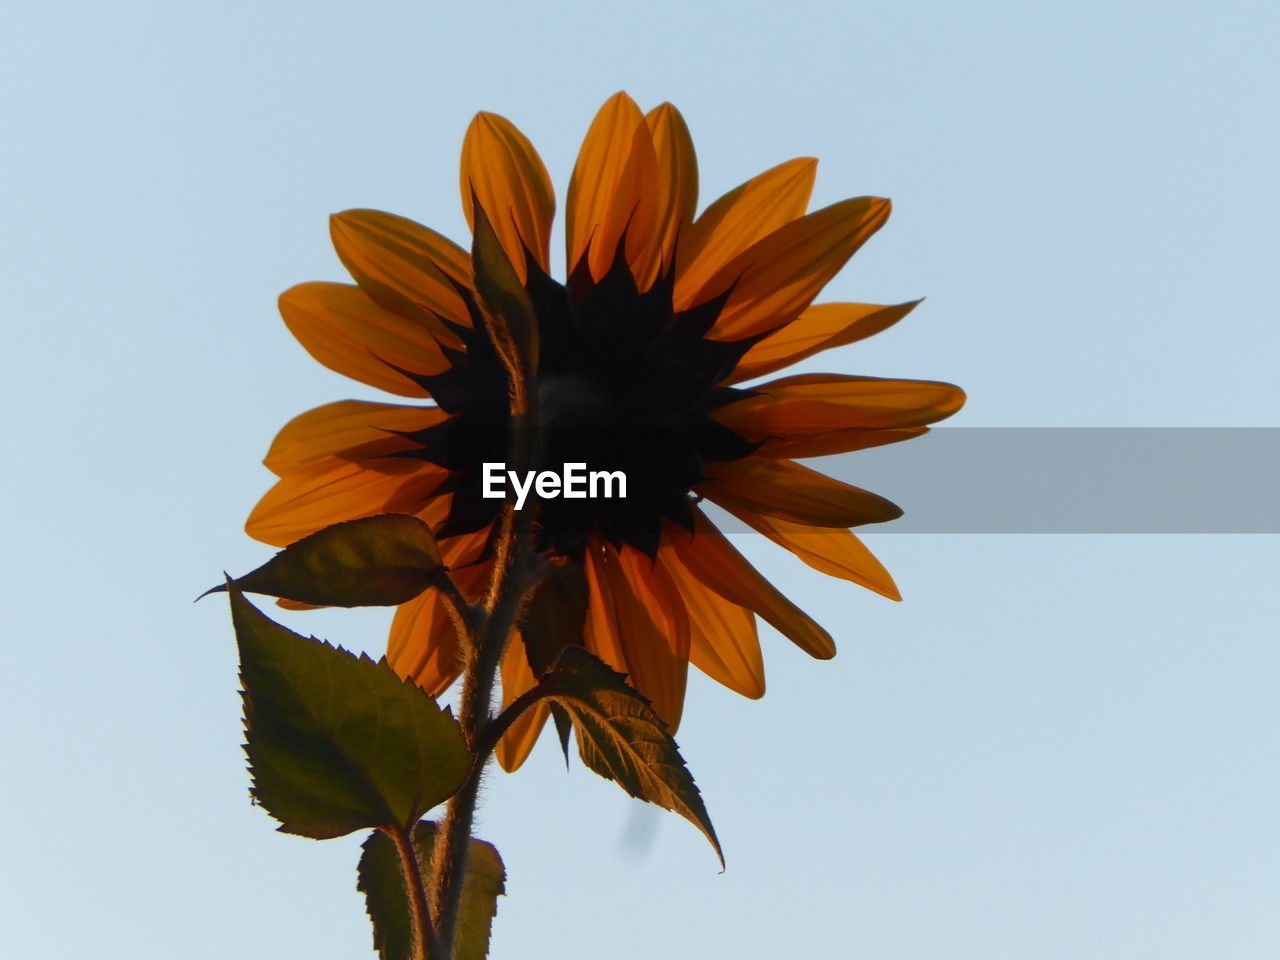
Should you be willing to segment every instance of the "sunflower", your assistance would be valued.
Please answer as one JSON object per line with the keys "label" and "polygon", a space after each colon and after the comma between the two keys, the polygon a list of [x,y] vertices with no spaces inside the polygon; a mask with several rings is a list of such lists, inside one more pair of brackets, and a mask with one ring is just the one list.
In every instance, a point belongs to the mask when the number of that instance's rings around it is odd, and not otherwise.
{"label": "sunflower", "polygon": [[[796,459],[861,449],[914,437],[963,405],[961,389],[939,382],[811,373],[740,386],[826,349],[857,341],[891,326],[917,304],[811,303],[823,286],[889,216],[888,200],[861,196],[806,213],[817,161],[805,157],[780,164],[725,194],[696,216],[697,168],[691,139],[679,111],[665,103],[646,114],[621,92],[606,102],[587,131],[567,192],[565,282],[550,276],[550,237],[555,201],[548,173],[529,140],[504,117],[481,112],[467,130],[460,159],[463,206],[473,230],[476,207],[484,212],[534,306],[540,344],[536,386],[545,464],[581,463],[627,476],[627,497],[537,501],[535,547],[553,560],[553,575],[538,589],[502,662],[503,701],[509,703],[532,686],[544,655],[539,619],[624,673],[674,731],[680,720],[689,663],[743,696],[759,698],[765,690],[757,617],[817,658],[834,656],[832,637],[767,581],[707,518],[699,504],[706,498],[821,572],[899,599],[893,579],[848,528],[901,515],[894,503],[799,465]],[[391,511],[417,515],[430,525],[464,595],[478,599],[491,576],[494,533],[504,502],[481,496],[482,464],[505,461],[511,440],[507,376],[486,332],[468,253],[435,231],[390,213],[352,209],[330,220],[336,253],[357,283],[306,282],[283,293],[279,303],[286,325],[315,360],[362,383],[431,405],[340,401],[306,412],[283,427],[264,462],[279,478],[247,520],[250,536],[280,547],[333,523]],[[458,639],[441,597],[432,590],[397,608],[387,651],[393,669],[438,696],[462,669]],[[548,718],[545,701],[522,715],[499,744],[499,760],[509,771],[522,763]]]}

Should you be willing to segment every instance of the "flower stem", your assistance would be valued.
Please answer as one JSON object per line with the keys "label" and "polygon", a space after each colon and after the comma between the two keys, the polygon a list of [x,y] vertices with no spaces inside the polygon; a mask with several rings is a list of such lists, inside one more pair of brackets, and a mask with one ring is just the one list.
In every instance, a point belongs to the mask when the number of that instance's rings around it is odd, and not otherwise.
{"label": "flower stem", "polygon": [[[527,562],[532,530],[532,510],[527,517],[519,515],[508,524],[498,555],[494,583],[486,617],[476,645],[470,649],[459,710],[459,722],[473,754],[481,749],[481,734],[488,725],[499,665],[515,624],[520,605],[536,579],[537,567]],[[450,799],[441,826],[433,860],[432,881],[436,925],[444,959],[451,955],[480,783],[489,746],[458,793]]]}
{"label": "flower stem", "polygon": [[413,947],[411,957],[415,960],[443,960],[444,954],[440,952],[434,929],[430,910],[427,903],[423,881],[412,838],[412,827],[408,830],[400,829],[385,831],[394,843],[398,852],[410,910]]}
{"label": "flower stem", "polygon": [[[482,615],[471,617],[473,642],[465,645],[467,655],[458,720],[469,747],[477,760],[465,784],[448,802],[433,851],[431,891],[440,960],[452,958],[455,935],[481,778],[492,746],[483,744],[483,732],[489,727],[493,695],[502,658],[515,628],[522,604],[544,570],[532,553],[536,509],[518,510],[509,502],[503,513],[492,578]],[[517,469],[524,470],[540,456],[541,439],[536,428],[536,395],[519,369],[510,369],[512,442],[511,459]]]}

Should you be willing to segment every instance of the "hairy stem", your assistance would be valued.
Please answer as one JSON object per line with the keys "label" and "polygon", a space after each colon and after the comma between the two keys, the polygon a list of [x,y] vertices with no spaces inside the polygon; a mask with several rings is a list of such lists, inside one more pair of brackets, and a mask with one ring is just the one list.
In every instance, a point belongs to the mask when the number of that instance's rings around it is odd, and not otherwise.
{"label": "hairy stem", "polygon": [[[463,788],[449,800],[434,850],[431,885],[435,923],[442,960],[451,958],[480,783],[492,746],[482,747],[482,732],[489,727],[493,695],[503,654],[516,626],[519,609],[543,570],[531,553],[536,510],[517,510],[508,502],[503,515],[494,564],[494,572],[482,615],[472,617],[474,637],[468,647],[458,719],[476,762]],[[511,373],[512,461],[517,470],[527,469],[540,454],[536,423],[536,391],[529,391],[527,377],[512,366]]]}
{"label": "hairy stem", "polygon": [[394,843],[400,858],[402,877],[404,881],[410,911],[412,934],[412,960],[443,960],[444,954],[440,952],[429,907],[427,901],[424,885],[412,838],[412,828],[406,830],[400,829],[385,831]]}
{"label": "hairy stem", "polygon": [[533,525],[520,516],[507,530],[510,549],[499,551],[499,564],[483,629],[468,658],[459,712],[459,721],[469,746],[478,760],[462,789],[450,799],[444,816],[433,862],[433,883],[435,916],[441,944],[452,945],[465,873],[469,844],[484,766],[492,747],[482,748],[481,733],[488,725],[499,665],[515,624],[520,605],[533,583],[537,568],[526,561]]}
{"label": "hairy stem", "polygon": [[477,761],[483,765],[495,748],[498,742],[518,717],[539,701],[550,695],[545,683],[541,683],[526,691],[483,728],[473,748]]}

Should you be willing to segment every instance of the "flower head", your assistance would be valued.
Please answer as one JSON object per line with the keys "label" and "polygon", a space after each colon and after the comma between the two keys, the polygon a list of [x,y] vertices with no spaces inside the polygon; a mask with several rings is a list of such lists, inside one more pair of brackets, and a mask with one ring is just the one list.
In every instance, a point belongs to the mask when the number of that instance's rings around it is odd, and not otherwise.
{"label": "flower head", "polygon": [[[899,516],[891,502],[801,466],[796,459],[881,445],[918,435],[964,403],[959,388],[939,382],[808,374],[741,386],[813,354],[881,332],[916,305],[811,304],[824,285],[889,215],[889,201],[862,196],[806,213],[816,162],[799,158],[772,168],[724,195],[696,217],[697,171],[691,140],[678,110],[666,103],[645,114],[621,92],[604,104],[585,138],[567,193],[567,278],[551,277],[550,237],[555,201],[549,177],[532,144],[506,119],[482,112],[467,131],[460,162],[463,204],[473,228],[476,208],[484,212],[532,304],[538,330],[537,413],[545,464],[577,463],[627,476],[626,498],[542,498],[537,504],[536,547],[556,560],[553,576],[538,590],[502,665],[503,699],[509,702],[533,685],[547,619],[628,677],[674,730],[679,721],[689,663],[749,698],[765,691],[755,618],[759,616],[816,658],[835,655],[830,636],[770,584],[707,519],[698,503],[709,499],[816,569],[897,599],[894,581],[848,528]],[[253,511],[246,528],[255,538],[281,546],[332,523],[384,512],[414,513],[431,525],[463,591],[479,597],[491,572],[492,538],[504,502],[482,496],[483,464],[504,461],[511,442],[507,373],[485,328],[468,252],[424,226],[387,213],[355,209],[332,218],[333,244],[357,284],[306,283],[286,291],[279,304],[288,328],[318,361],[367,385],[434,404],[410,405],[342,401],[304,413],[281,430],[265,462],[281,478]],[[448,687],[461,670],[457,637],[439,597],[430,591],[398,609],[388,644],[391,665],[436,695]],[[523,714],[501,743],[498,758],[510,770],[523,761],[547,718],[545,703]]]}

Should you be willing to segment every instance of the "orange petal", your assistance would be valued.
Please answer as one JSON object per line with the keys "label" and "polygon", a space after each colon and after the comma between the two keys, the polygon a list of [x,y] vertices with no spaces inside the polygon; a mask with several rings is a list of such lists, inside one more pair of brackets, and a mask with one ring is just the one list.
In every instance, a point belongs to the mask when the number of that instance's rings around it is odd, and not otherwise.
{"label": "orange petal", "polygon": [[455,627],[437,591],[431,589],[399,607],[393,620],[388,640],[388,663],[399,676],[413,680],[433,697],[442,695],[462,671],[461,650]]}
{"label": "orange petal", "polygon": [[[517,717],[500,740],[495,751],[500,765],[508,772],[512,772],[521,766],[532,749],[549,716],[549,701],[540,700]],[[536,681],[528,662],[522,638],[514,636],[506,649],[501,665],[502,695],[502,708],[506,708],[515,700],[534,686]]]}
{"label": "orange petal", "polygon": [[427,391],[395,368],[426,374],[440,373],[447,365],[434,332],[424,321],[400,316],[377,305],[359,287],[335,283],[313,282],[298,285],[285,291],[279,298],[279,309],[288,328],[312,357],[328,368],[366,384],[403,396],[426,397]]}
{"label": "orange petal", "polygon": [[770,437],[764,440],[755,452],[756,456],[793,459],[826,456],[866,449],[910,439],[930,432],[928,427],[904,428],[851,428],[813,434],[788,437]]}
{"label": "orange petal", "polygon": [[811,656],[827,660],[835,655],[835,646],[828,633],[784,596],[743,557],[701,511],[695,510],[695,531],[692,535],[671,523],[666,527],[667,540],[687,571],[703,584],[730,602],[754,611]]}
{"label": "orange petal", "polygon": [[944,382],[877,378],[830,374],[803,374],[774,381],[752,388],[754,394],[719,409],[715,414],[718,421],[754,441],[770,437],[792,438],[848,429],[919,427],[936,422],[955,413],[964,404],[965,394],[960,388]]}
{"label": "orange petal", "polygon": [[720,197],[682,235],[678,252],[678,273],[675,300],[677,309],[686,309],[694,304],[696,295],[723,267],[758,241],[804,214],[811,195],[817,164],[817,159],[805,157],[791,160],[769,169]]}
{"label": "orange petal", "polygon": [[[492,572],[490,561],[483,559],[491,532],[491,527],[484,527],[478,530],[442,541],[442,553],[462,594],[472,603],[479,603],[487,593]],[[426,511],[420,512],[419,516],[430,524],[434,521],[428,514],[436,512],[430,508]],[[447,514],[447,510],[441,510],[438,515],[442,520]]]}
{"label": "orange petal", "polygon": [[496,114],[481,112],[473,119],[464,139],[461,158],[461,181],[462,203],[469,227],[474,230],[473,195],[487,213],[502,246],[522,281],[526,278],[525,248],[532,252],[544,271],[549,270],[550,231],[555,208],[554,190],[544,164],[529,140],[507,119]]}
{"label": "orange petal", "polygon": [[752,456],[737,461],[703,464],[705,479],[697,488],[697,492],[735,512],[742,510],[813,526],[847,528],[856,525],[889,521],[902,515],[902,509],[884,498],[834,479],[789,460]]}
{"label": "orange petal", "polygon": [[412,447],[413,443],[391,432],[411,432],[425,429],[446,419],[445,413],[437,408],[404,406],[348,400],[324,405],[295,417],[276,436],[264,461],[267,468],[279,476],[296,471],[308,462],[333,456],[349,460],[386,456]]}
{"label": "orange petal", "polygon": [[426,227],[408,219],[380,211],[356,209],[334,215],[330,218],[331,237],[340,260],[370,298],[389,310],[421,321],[442,337],[450,336],[437,318],[442,317],[457,324],[471,326],[470,316],[459,288],[468,289],[471,284],[471,267],[469,255],[451,241]]}
{"label": "orange petal", "polygon": [[716,681],[744,696],[754,699],[762,697],[765,690],[764,668],[753,612],[725,599],[707,587],[690,572],[673,548],[664,544],[659,553],[659,564],[665,568],[675,585],[684,606],[690,629],[690,662]]}
{"label": "orange petal", "polygon": [[665,571],[633,548],[624,545],[619,553],[606,543],[593,543],[586,552],[585,563],[589,592],[589,606],[584,635],[589,649],[615,669],[628,675],[631,685],[651,701],[655,710],[674,733],[682,711],[689,652],[689,628],[674,585]]}
{"label": "orange petal", "polygon": [[626,257],[641,289],[647,289],[656,273],[660,251],[654,229],[657,164],[652,135],[643,115],[629,96],[621,92],[606,101],[590,127],[582,145],[568,189],[566,227],[568,269],[572,272],[588,247],[590,272],[597,279],[607,273],[624,232],[627,238]]}
{"label": "orange petal", "polygon": [[[459,675],[463,667],[461,646],[454,623],[441,599],[440,591],[430,590],[398,608],[388,638],[388,662],[398,675],[412,679],[434,697],[441,696]],[[485,591],[491,570],[487,564],[453,570],[452,576],[467,599],[476,600]],[[449,567],[457,567],[473,552],[477,542],[483,544],[488,530],[450,541],[442,547],[442,554]]]}
{"label": "orange petal", "polygon": [[[452,493],[436,493],[431,496],[418,510],[414,511],[415,515],[429,526],[434,533],[445,521],[448,515],[452,499]],[[447,549],[442,543],[442,551]]]}
{"label": "orange petal", "polygon": [[655,231],[661,264],[669,267],[673,261],[678,237],[689,227],[696,210],[698,186],[696,155],[688,129],[680,112],[671,103],[663,103],[645,116],[652,136],[656,159],[656,200]]}
{"label": "orange petal", "polygon": [[774,330],[798,316],[860,246],[885,222],[891,209],[888,199],[864,197],[843,201],[789,222],[739,255],[705,284],[693,302],[701,302],[732,288],[732,292],[712,331],[716,339],[735,340]]}
{"label": "orange petal", "polygon": [[256,539],[275,546],[284,546],[335,523],[388,512],[414,513],[422,508],[447,474],[443,469],[420,461],[394,458],[372,461],[351,461],[329,458],[312,462],[305,468],[282,477],[255,506],[246,523],[246,532]]}
{"label": "orange petal", "polygon": [[786,324],[748,350],[726,383],[735,383],[776,371],[822,351],[861,340],[880,332],[897,322],[922,301],[916,301],[890,306],[852,303],[832,303],[810,306],[790,323]]}
{"label": "orange petal", "polygon": [[771,540],[785,548],[811,567],[829,575],[854,582],[893,600],[901,600],[901,595],[890,574],[864,544],[849,530],[814,527],[795,523],[779,518],[767,518],[751,512],[726,506],[740,519]]}

